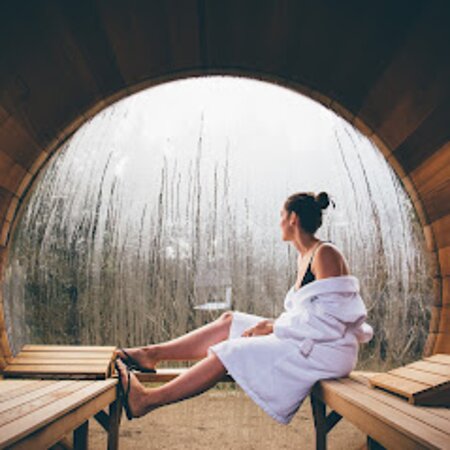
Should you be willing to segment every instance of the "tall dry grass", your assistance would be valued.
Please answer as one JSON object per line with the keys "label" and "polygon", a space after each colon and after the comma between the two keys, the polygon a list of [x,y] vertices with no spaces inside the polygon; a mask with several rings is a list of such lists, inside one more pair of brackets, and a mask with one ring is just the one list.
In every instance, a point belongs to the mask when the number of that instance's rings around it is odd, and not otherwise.
{"label": "tall dry grass", "polygon": [[[236,180],[232,174],[229,141],[223,157],[210,166],[204,165],[203,118],[195,151],[186,164],[165,157],[149,169],[148,190],[143,194],[129,193],[127,179],[117,176],[116,151],[97,139],[96,159],[89,159],[91,149],[86,145],[109,131],[107,121],[92,131],[88,126],[80,136],[76,135],[47,167],[28,203],[13,239],[3,289],[9,336],[15,352],[25,343],[79,344],[131,346],[164,341],[185,333],[217,317],[221,311],[208,313],[194,310],[193,306],[222,293],[227,285],[232,285],[233,309],[275,318],[282,312],[284,296],[296,277],[296,255],[293,248],[276,238],[273,228],[262,226],[259,218],[265,214],[245,192],[235,193]],[[343,224],[325,218],[320,237],[334,241],[341,249],[361,284],[362,294],[368,309],[368,321],[375,330],[375,339],[361,347],[359,368],[396,367],[421,356],[430,321],[431,281],[421,228],[413,208],[398,179],[364,139],[343,122],[338,122],[334,131],[339,174],[331,186]],[[281,195],[291,194],[287,187]],[[208,283],[201,282],[212,273]]]}

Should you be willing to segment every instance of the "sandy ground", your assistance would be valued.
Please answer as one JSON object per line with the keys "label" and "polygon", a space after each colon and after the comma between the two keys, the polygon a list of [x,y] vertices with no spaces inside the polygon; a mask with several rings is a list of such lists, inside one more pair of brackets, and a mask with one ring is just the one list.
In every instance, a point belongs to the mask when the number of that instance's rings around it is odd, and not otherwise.
{"label": "sandy ground", "polygon": [[[309,397],[308,396],[289,425],[280,424],[270,417],[251,400],[238,385],[234,389],[222,388],[220,382],[218,386],[198,396],[157,409],[142,418],[128,421],[124,412],[122,417],[119,446],[120,450],[161,449],[177,450],[182,449],[230,449],[237,450],[294,449],[311,450],[315,448],[314,425]],[[359,450],[365,443],[366,436],[343,418],[328,435],[328,449],[333,450]],[[106,433],[95,421],[91,419],[89,435],[90,449],[106,449]]]}

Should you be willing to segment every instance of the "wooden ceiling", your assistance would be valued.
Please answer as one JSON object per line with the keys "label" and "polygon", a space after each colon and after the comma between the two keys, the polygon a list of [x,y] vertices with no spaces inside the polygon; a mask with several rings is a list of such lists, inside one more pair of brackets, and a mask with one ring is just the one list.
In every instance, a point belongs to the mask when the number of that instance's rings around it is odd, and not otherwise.
{"label": "wooden ceiling", "polygon": [[[450,352],[450,2],[429,0],[363,2],[359,1],[247,0],[49,1],[51,0],[0,2],[0,275],[3,269],[9,242],[20,208],[45,162],[80,125],[108,105],[132,93],[169,80],[211,74],[226,74],[257,78],[286,86],[311,97],[337,112],[374,141],[397,173],[413,201],[424,230],[428,249],[434,256],[435,296],[431,323],[424,355]],[[0,308],[0,367],[10,352]]]}

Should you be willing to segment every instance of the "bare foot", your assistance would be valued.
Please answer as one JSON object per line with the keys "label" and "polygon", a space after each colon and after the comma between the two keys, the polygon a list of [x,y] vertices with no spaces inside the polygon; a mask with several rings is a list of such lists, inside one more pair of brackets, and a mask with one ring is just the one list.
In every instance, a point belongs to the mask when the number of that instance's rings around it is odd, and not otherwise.
{"label": "bare foot", "polygon": [[156,347],[152,345],[149,346],[132,348],[123,348],[132,359],[132,362],[119,348],[115,352],[118,358],[122,359],[128,365],[131,363],[135,362],[143,368],[148,369],[155,369],[155,366],[158,361],[156,354]]}
{"label": "bare foot", "polygon": [[[145,388],[139,381],[134,373],[130,371],[130,382],[131,384],[127,401],[129,411],[131,414],[132,418],[137,418],[143,416],[154,409],[156,409],[158,406],[151,403],[150,397],[151,393],[151,389]],[[124,392],[126,393],[128,389],[128,379],[127,368],[119,358],[117,361],[118,375],[121,380]]]}

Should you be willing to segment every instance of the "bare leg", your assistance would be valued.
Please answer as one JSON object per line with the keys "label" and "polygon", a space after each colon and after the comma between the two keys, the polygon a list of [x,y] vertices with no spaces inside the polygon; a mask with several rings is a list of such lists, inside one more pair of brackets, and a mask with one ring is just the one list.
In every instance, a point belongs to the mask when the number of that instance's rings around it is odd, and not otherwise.
{"label": "bare leg", "polygon": [[[133,417],[140,417],[155,409],[165,405],[178,402],[198,395],[212,387],[226,375],[226,369],[218,357],[214,353],[198,362],[181,375],[160,387],[152,388],[147,388],[142,385],[132,372],[130,380],[131,385],[128,400],[128,404]],[[119,372],[125,391],[127,390],[127,380],[126,369],[122,361],[118,360]]]}
{"label": "bare leg", "polygon": [[[232,311],[227,311],[215,320],[186,334],[169,341],[157,344],[129,349],[125,349],[129,355],[139,363],[142,367],[149,368],[154,368],[157,362],[163,360],[194,360],[201,359],[207,356],[207,351],[209,347],[228,338],[232,319]],[[119,357],[125,357],[119,350],[116,352]]]}

